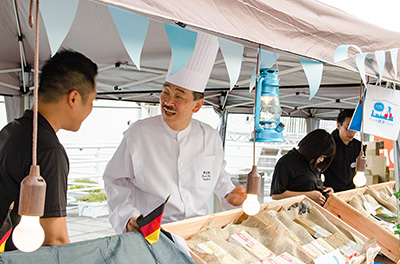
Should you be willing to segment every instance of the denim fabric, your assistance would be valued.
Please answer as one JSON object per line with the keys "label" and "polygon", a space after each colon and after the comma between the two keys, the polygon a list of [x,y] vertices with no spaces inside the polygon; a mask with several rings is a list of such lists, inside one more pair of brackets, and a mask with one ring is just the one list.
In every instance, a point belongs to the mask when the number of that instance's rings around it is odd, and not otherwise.
{"label": "denim fabric", "polygon": [[162,264],[180,264],[188,263],[195,264],[196,262],[178,249],[173,242],[162,233],[160,233],[159,241],[151,245],[149,245],[140,232],[133,232],[120,235],[111,236],[97,239],[50,247],[43,247],[32,253],[25,253],[18,251],[13,251],[5,252],[0,254],[0,263],[15,264],[30,264],[28,263],[55,264],[103,264],[101,263],[114,264],[134,263],[143,264],[153,263]]}

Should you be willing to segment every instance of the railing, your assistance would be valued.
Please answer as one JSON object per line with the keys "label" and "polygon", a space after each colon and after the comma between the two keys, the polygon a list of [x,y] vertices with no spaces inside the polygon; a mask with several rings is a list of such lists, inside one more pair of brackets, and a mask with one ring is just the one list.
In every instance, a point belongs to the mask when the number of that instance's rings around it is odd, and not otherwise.
{"label": "railing", "polygon": [[[264,188],[263,192],[264,196],[269,196],[270,190],[270,186],[275,165],[277,161],[291,149],[298,144],[293,142],[285,143],[286,144],[266,143],[256,143],[256,163],[259,173],[263,173],[264,181]],[[225,159],[227,162],[226,170],[232,174],[246,174],[250,171],[253,164],[253,142],[240,142],[226,141]]]}
{"label": "railing", "polygon": [[65,145],[65,148],[70,161],[70,173],[68,179],[68,201],[69,207],[75,206],[75,198],[82,195],[87,194],[88,191],[103,190],[104,188],[104,183],[102,179],[105,168],[119,144],[104,144],[102,145]]}
{"label": "railing", "polygon": [[[105,168],[119,144],[104,144],[102,145],[66,145],[65,148],[69,157],[70,163],[70,174],[68,180],[69,189],[68,192],[68,201],[71,207],[75,205],[75,197],[84,195],[88,191],[100,190],[104,189],[104,183],[102,179]],[[289,143],[281,144],[256,143],[256,159],[259,172],[264,172],[264,196],[269,196],[270,189],[270,185],[275,164],[279,158],[296,145],[290,141]],[[226,141],[225,158],[227,162],[226,170],[233,175],[238,174],[247,174],[251,169],[253,162],[253,144],[249,141],[244,142]],[[81,182],[86,179],[92,182]],[[81,188],[76,188],[77,185]]]}

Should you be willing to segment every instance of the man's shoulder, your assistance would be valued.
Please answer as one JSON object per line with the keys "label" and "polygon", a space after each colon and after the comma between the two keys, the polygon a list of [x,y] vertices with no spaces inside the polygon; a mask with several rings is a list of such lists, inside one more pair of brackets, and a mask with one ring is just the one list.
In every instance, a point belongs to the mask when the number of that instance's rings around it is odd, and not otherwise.
{"label": "man's shoulder", "polygon": [[339,138],[339,131],[337,128],[331,132],[332,137],[334,137],[334,139]]}
{"label": "man's shoulder", "polygon": [[32,123],[21,122],[19,119],[15,119],[15,120],[7,124],[0,132],[0,149],[8,147],[12,149],[17,148],[21,149],[26,145],[31,147],[32,135]]}
{"label": "man's shoulder", "polygon": [[214,128],[208,124],[203,122],[196,119],[192,119],[192,127],[197,130],[199,129],[203,132],[206,137],[211,137],[218,138],[220,141],[220,137],[218,131]]}
{"label": "man's shoulder", "polygon": [[207,131],[211,131],[216,132],[216,129],[215,129],[208,124],[199,120],[196,119],[192,119],[192,125],[197,125],[201,127],[205,130]]}
{"label": "man's shoulder", "polygon": [[352,147],[357,147],[359,150],[361,147],[361,142],[357,139],[353,138],[352,142],[351,140],[349,144],[350,145],[354,146]]}
{"label": "man's shoulder", "polygon": [[125,131],[131,131],[135,130],[140,129],[151,126],[157,126],[161,125],[161,117],[162,116],[159,115],[155,116],[138,120],[129,126],[129,128]]}
{"label": "man's shoulder", "polygon": [[123,135],[125,139],[129,141],[134,140],[140,140],[138,139],[144,136],[148,136],[154,132],[157,133],[159,132],[161,127],[162,127],[161,116],[157,116],[151,117],[139,120],[130,125],[128,129],[123,132]]}

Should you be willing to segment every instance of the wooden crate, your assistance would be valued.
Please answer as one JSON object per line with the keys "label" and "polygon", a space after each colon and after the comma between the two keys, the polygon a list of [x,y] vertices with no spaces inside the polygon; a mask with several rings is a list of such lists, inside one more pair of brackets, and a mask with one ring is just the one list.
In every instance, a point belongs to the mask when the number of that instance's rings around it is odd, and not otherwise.
{"label": "wooden crate", "polygon": [[381,247],[381,253],[396,263],[400,263],[400,250],[398,238],[391,232],[382,226],[371,216],[366,216],[362,214],[349,204],[348,203],[352,197],[358,194],[358,192],[363,193],[369,188],[371,188],[378,191],[388,187],[393,190],[395,182],[380,183],[382,184],[371,185],[367,187],[361,188],[335,193],[329,198],[324,206],[324,208],[333,214],[338,218],[342,220],[367,237],[371,237],[376,236],[378,245]]}
{"label": "wooden crate", "polygon": [[[207,228],[218,227],[223,227],[229,224],[239,224],[249,217],[244,213],[242,209],[236,209],[219,213],[208,215],[201,217],[197,217],[163,225],[162,228],[167,231],[180,236],[186,239],[195,234]],[[279,211],[284,207],[289,207],[304,200],[308,200],[314,208],[318,209],[326,218],[330,222],[335,225],[346,229],[361,241],[363,242],[367,241],[367,237],[366,237],[356,230],[305,196],[298,196],[290,198],[274,201],[262,205],[262,210],[270,210]],[[191,255],[196,262],[200,264],[206,264],[194,251],[190,250]],[[375,257],[381,249],[377,245],[374,250]],[[363,259],[358,263],[364,263]]]}

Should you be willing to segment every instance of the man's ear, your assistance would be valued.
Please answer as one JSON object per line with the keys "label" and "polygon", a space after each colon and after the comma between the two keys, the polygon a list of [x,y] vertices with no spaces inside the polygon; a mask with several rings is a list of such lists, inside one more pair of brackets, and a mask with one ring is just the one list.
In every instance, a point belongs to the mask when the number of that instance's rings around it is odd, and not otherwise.
{"label": "man's ear", "polygon": [[77,90],[71,90],[73,91],[69,92],[68,96],[67,100],[68,98],[68,105],[72,108],[74,108],[77,102],[77,100],[79,96],[79,94]]}
{"label": "man's ear", "polygon": [[338,121],[337,124],[337,129],[340,130],[341,125]]}
{"label": "man's ear", "polygon": [[192,111],[193,113],[197,113],[200,109],[204,103],[204,100],[202,99],[198,99],[200,100],[195,101],[195,105]]}

